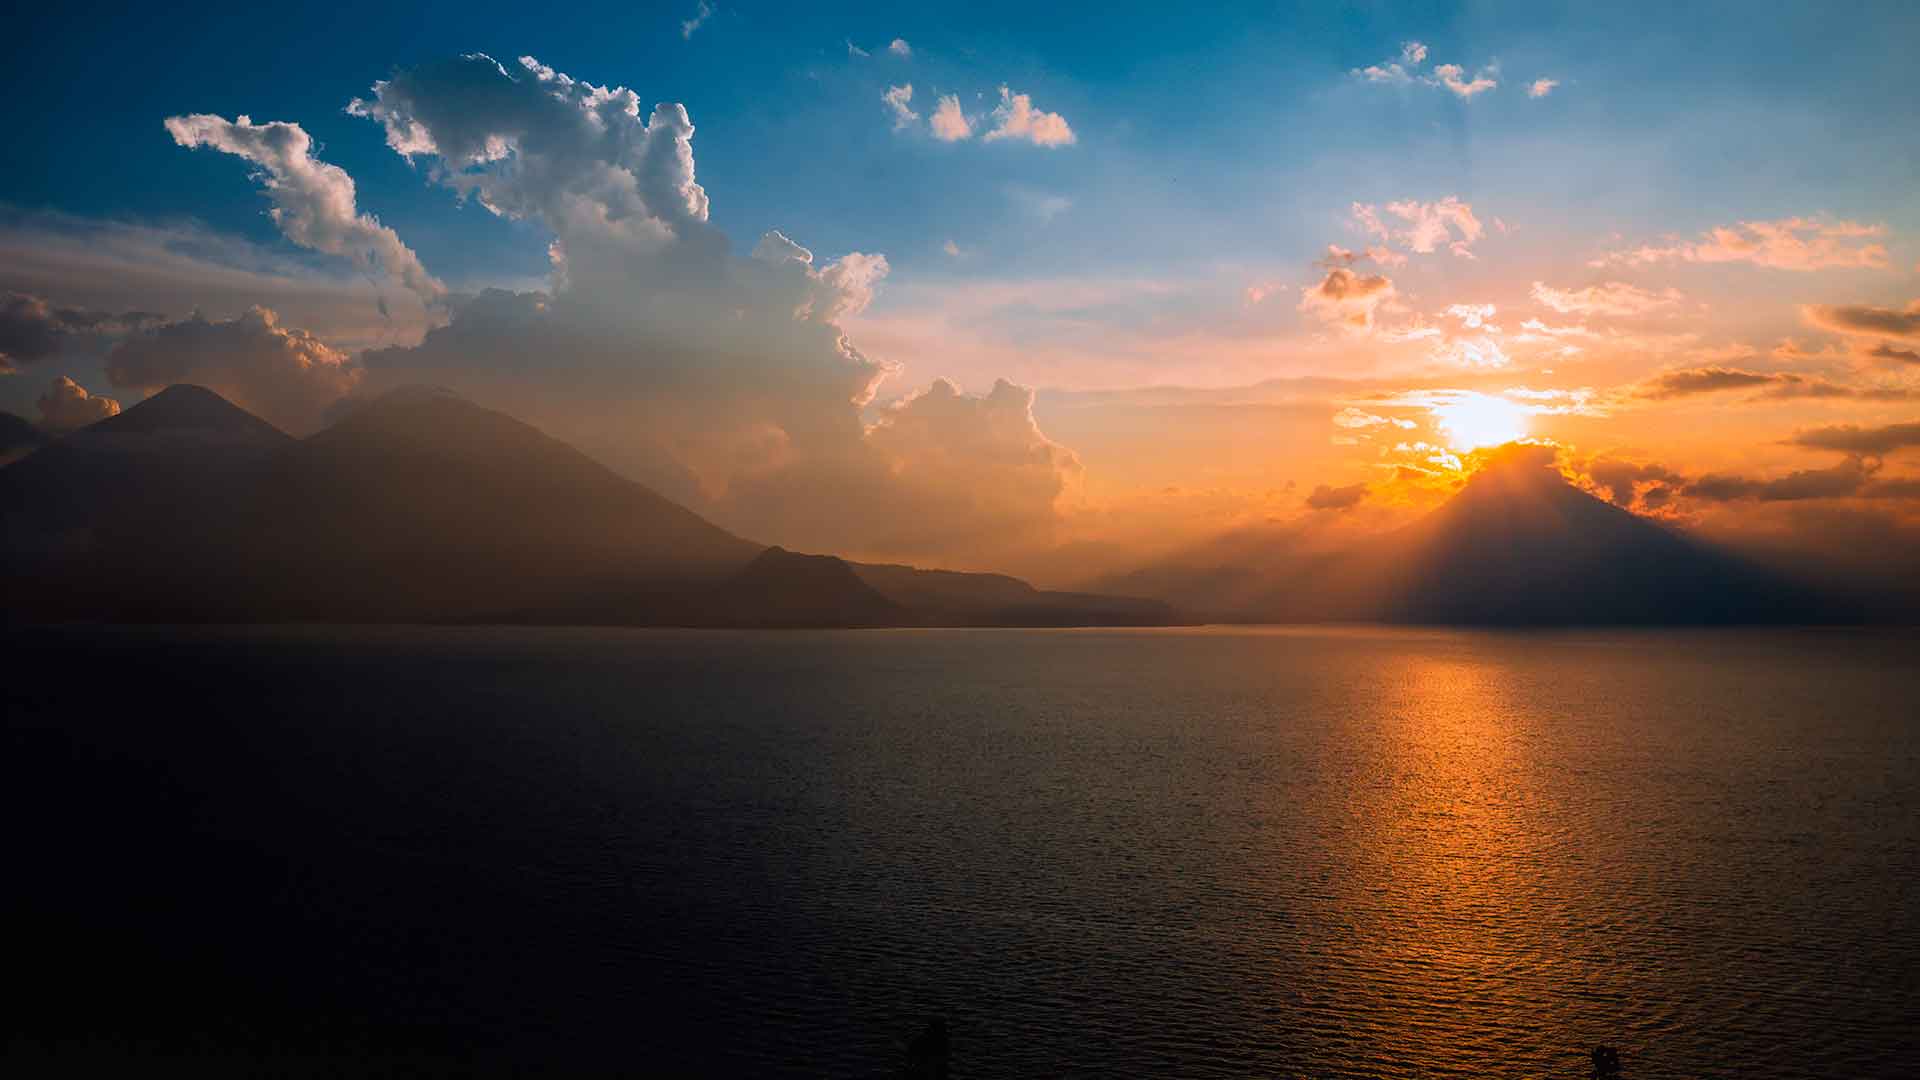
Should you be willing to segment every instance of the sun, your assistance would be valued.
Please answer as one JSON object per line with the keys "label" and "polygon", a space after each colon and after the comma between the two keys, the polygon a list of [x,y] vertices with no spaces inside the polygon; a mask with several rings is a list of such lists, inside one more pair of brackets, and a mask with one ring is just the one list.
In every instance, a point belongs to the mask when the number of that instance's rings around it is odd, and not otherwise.
{"label": "sun", "polygon": [[1451,449],[1462,453],[1515,441],[1527,436],[1529,411],[1524,406],[1501,397],[1466,391],[1453,400],[1430,407],[1438,426],[1446,435]]}

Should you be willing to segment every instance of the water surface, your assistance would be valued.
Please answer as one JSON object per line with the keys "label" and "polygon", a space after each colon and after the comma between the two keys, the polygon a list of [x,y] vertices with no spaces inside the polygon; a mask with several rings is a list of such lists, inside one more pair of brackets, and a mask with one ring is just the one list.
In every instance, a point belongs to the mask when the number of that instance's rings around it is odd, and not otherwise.
{"label": "water surface", "polygon": [[956,1076],[1582,1077],[1587,1046],[1621,1046],[1629,1077],[1898,1076],[1919,1060],[1920,682],[1912,637],[1855,632],[1549,633],[1265,629],[723,633],[584,629],[33,630],[7,637],[5,778],[12,847],[8,946],[36,1001],[7,1024],[72,1063],[181,1054],[209,1069],[395,1069],[886,1077],[927,1015],[949,1018]]}

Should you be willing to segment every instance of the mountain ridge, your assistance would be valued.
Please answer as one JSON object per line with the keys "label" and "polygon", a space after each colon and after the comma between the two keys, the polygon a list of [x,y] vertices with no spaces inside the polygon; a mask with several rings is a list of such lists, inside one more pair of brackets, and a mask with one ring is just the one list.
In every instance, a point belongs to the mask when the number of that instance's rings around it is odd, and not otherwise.
{"label": "mountain ridge", "polygon": [[[1041,593],[1018,579],[898,568],[912,574],[942,574],[952,603],[921,609],[868,582],[844,559],[787,552],[739,537],[529,425],[447,393],[401,392],[343,409],[332,426],[297,441],[203,387],[176,386],[0,468],[0,538],[8,555],[6,616],[12,620],[596,623],[621,625],[752,626],[1076,625],[1108,622],[1117,610],[1141,621],[1172,621],[1172,611],[1157,602]],[[997,603],[1008,587],[1047,601],[1024,608]]]}

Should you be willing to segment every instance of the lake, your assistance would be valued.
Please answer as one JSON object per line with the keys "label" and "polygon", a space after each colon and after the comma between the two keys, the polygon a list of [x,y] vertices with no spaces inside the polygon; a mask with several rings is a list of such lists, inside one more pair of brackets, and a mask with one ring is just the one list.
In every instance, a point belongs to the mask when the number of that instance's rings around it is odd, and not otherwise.
{"label": "lake", "polygon": [[1159,1075],[1193,1077],[1582,1077],[1593,1044],[1619,1046],[1628,1078],[1898,1076],[1920,1063],[1920,638],[1868,631],[1494,633],[1360,628],[746,633],[494,628],[91,629],[10,630],[6,635],[7,966],[31,1001],[6,1017],[11,1055],[56,1073],[191,1057],[200,1072],[427,1072],[889,1077],[929,1015],[948,1019],[954,1078]]}

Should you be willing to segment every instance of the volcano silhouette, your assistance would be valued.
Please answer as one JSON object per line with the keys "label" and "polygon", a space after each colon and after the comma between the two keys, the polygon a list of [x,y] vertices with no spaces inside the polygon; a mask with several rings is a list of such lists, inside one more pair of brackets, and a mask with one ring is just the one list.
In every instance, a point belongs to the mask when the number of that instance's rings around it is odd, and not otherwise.
{"label": "volcano silhouette", "polygon": [[1496,453],[1449,502],[1407,527],[1361,541],[1340,551],[1302,550],[1297,532],[1253,529],[1232,533],[1128,574],[1101,579],[1093,587],[1163,599],[1205,618],[1242,622],[1371,621],[1424,624],[1515,625],[1697,625],[1842,621],[1858,617],[1834,601],[1670,527],[1612,505],[1573,486],[1552,465],[1548,450],[1517,444]]}
{"label": "volcano silhouette", "polygon": [[1485,467],[1447,504],[1402,532],[1384,537],[1379,550],[1366,553],[1387,587],[1379,594],[1380,618],[1423,623],[1540,624],[1713,624],[1805,621],[1818,616],[1818,605],[1800,588],[1731,555],[1595,497],[1569,483],[1542,454],[1517,446],[1505,457]]}

